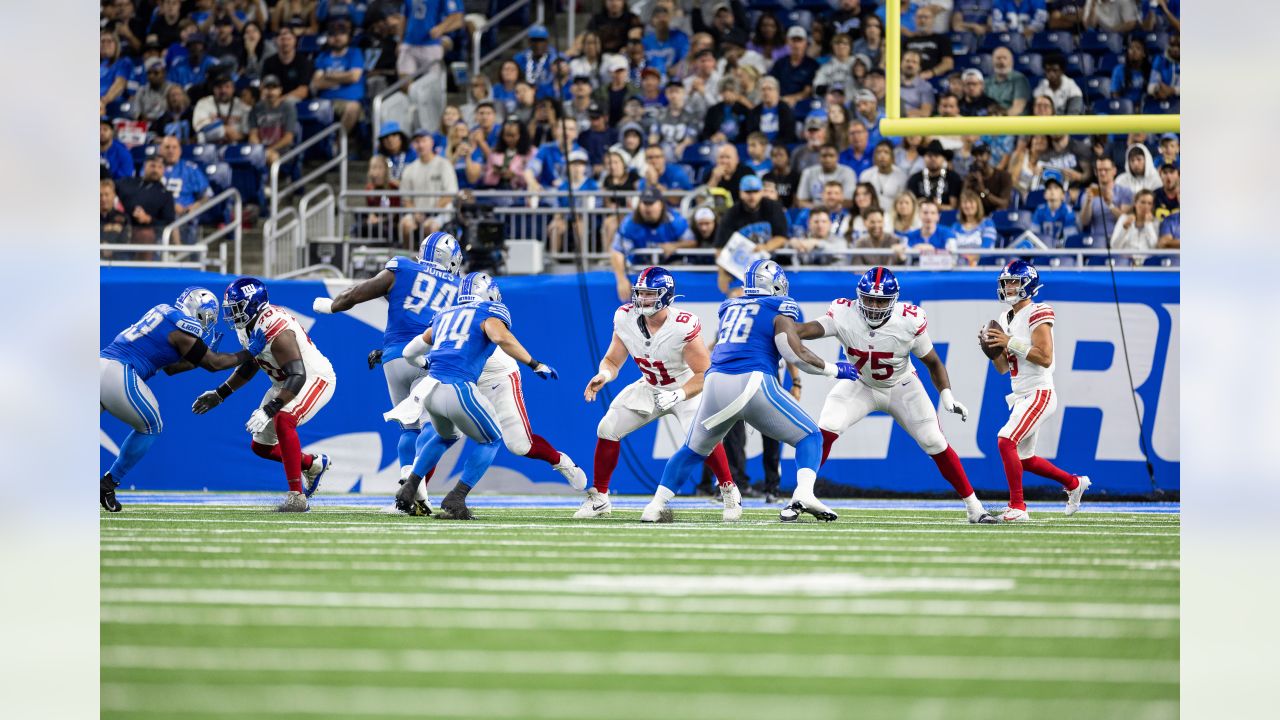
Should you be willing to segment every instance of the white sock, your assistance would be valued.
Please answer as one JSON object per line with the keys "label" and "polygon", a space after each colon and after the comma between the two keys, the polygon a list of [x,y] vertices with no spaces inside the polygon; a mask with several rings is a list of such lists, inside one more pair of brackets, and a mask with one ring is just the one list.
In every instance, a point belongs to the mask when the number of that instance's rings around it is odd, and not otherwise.
{"label": "white sock", "polygon": [[675,494],[674,491],[669,488],[659,485],[655,493],[654,500],[659,501],[665,506],[669,500],[673,498]]}
{"label": "white sock", "polygon": [[808,468],[800,468],[797,472],[797,483],[796,494],[802,494],[813,495],[816,481],[816,471]]}
{"label": "white sock", "polygon": [[412,465],[401,466],[400,473],[400,480],[406,480],[411,473],[412,469]]}
{"label": "white sock", "polygon": [[968,511],[978,513],[985,512],[985,510],[978,499],[975,492],[964,498],[961,498],[965,504]]}

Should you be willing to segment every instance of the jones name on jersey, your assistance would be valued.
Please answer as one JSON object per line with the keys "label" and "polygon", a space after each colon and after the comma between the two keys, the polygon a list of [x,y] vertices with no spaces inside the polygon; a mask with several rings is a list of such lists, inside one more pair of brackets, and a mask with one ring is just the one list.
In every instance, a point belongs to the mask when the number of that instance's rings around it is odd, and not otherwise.
{"label": "jones name on jersey", "polygon": [[646,383],[657,389],[674,390],[684,385],[694,375],[684,359],[684,350],[687,343],[699,338],[701,330],[700,319],[695,315],[672,306],[668,310],[668,317],[661,327],[650,336],[646,324],[646,319],[633,304],[628,303],[619,307],[615,313],[613,323],[615,332],[639,368]]}
{"label": "jones name on jersey", "polygon": [[908,356],[925,357],[934,348],[927,332],[927,319],[925,311],[917,306],[900,302],[895,303],[887,320],[880,327],[872,328],[857,307],[856,301],[840,297],[832,303],[824,317],[819,320],[827,336],[836,335],[843,345],[849,361],[857,367],[860,381],[872,387],[887,388],[899,384],[913,368]]}
{"label": "jones name on jersey", "polygon": [[263,348],[255,354],[255,361],[268,375],[274,383],[282,383],[287,375],[272,354],[271,342],[287,329],[293,331],[308,377],[318,376],[331,377],[335,374],[329,360],[316,347],[297,319],[280,307],[267,306],[257,318],[251,333],[242,328],[237,328],[237,334],[242,346],[251,351],[259,347]]}

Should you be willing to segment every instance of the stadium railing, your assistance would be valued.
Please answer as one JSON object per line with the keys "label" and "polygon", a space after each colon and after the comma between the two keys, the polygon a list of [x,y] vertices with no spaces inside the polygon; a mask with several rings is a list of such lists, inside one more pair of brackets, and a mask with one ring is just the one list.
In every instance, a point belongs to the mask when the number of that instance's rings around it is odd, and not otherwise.
{"label": "stadium railing", "polygon": [[[234,253],[230,267],[237,275],[242,271],[243,205],[241,194],[236,188],[228,188],[205,201],[196,211],[186,214],[164,227],[158,243],[99,244],[100,252],[118,252],[159,254],[160,260],[141,260],[100,257],[101,265],[148,267],[172,267],[202,269],[217,267],[224,275],[228,269],[227,246],[226,238],[230,238]],[[223,217],[226,202],[231,202],[231,217],[220,229],[200,238],[199,242],[190,245],[173,242],[183,228],[214,216]],[[177,259],[182,256],[193,256],[197,259]],[[215,245],[219,247],[216,257],[212,251]]]}
{"label": "stadium railing", "polygon": [[[269,188],[270,212],[269,223],[280,212],[282,203],[291,196],[306,189],[310,183],[337,168],[340,174],[340,185],[346,188],[348,165],[348,138],[340,123],[335,122],[298,145],[279,157],[269,168]],[[322,142],[328,142],[337,139],[339,151],[331,158],[323,162],[284,187],[280,186],[280,175],[283,168],[304,155],[308,149]]]}
{"label": "stadium railing", "polygon": [[[486,53],[482,53],[483,35],[514,12],[530,4],[531,0],[517,0],[487,20],[484,25],[474,29],[472,33],[472,62],[470,72],[471,79],[480,75],[480,69],[499,57],[509,49],[523,42],[528,34],[528,28],[523,29]],[[544,3],[538,1],[535,5],[535,25],[545,25],[545,12]]]}

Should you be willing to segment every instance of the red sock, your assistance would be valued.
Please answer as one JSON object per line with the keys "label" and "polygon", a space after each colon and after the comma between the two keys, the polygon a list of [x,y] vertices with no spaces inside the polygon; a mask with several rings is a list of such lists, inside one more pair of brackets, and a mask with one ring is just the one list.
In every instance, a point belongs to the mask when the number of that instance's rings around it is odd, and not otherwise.
{"label": "red sock", "polygon": [[278,440],[279,451],[290,491],[302,492],[301,475],[302,463],[300,443],[296,430],[296,419],[288,413],[280,412],[275,415],[273,420]]}
{"label": "red sock", "polygon": [[829,456],[832,447],[835,441],[838,439],[839,435],[835,433],[826,430],[822,430],[823,442],[823,448],[821,460],[821,464],[825,464]]}
{"label": "red sock", "polygon": [[620,451],[620,441],[598,438],[594,460],[594,488],[599,492],[607,494],[612,473],[616,467]]}
{"label": "red sock", "polygon": [[719,485],[725,485],[734,483],[728,463],[726,452],[721,443],[718,443],[707,458],[704,463],[712,472],[715,476]]}
{"label": "red sock", "polygon": [[[264,445],[253,441],[251,445],[253,452],[260,457],[278,462],[282,462],[282,458],[278,445]],[[310,469],[315,456],[308,454],[303,454],[302,459],[301,466],[303,470]]]}
{"label": "red sock", "polygon": [[999,437],[998,446],[1009,487],[1009,506],[1012,508],[1026,510],[1024,498],[1022,483],[1023,466],[1018,456],[1016,444],[1007,438]]}
{"label": "red sock", "polygon": [[961,498],[969,497],[974,492],[968,480],[962,464],[957,454],[950,445],[941,452],[931,456],[943,476],[952,486]]}
{"label": "red sock", "polygon": [[1022,469],[1053,480],[1060,483],[1068,490],[1074,490],[1079,484],[1077,478],[1055,466],[1045,459],[1038,456],[1034,456],[1021,461]]}
{"label": "red sock", "polygon": [[560,453],[544,438],[535,434],[531,434],[531,447],[525,457],[546,462],[553,465],[559,463],[559,459]]}

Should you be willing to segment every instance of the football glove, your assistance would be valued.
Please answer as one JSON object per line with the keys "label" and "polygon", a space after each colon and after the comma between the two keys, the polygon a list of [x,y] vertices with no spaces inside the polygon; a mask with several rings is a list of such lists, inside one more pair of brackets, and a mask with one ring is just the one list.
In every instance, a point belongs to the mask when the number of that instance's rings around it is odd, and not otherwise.
{"label": "football glove", "polygon": [[669,410],[687,397],[686,392],[681,388],[674,391],[661,391],[656,394],[654,398],[656,411],[661,413]]}
{"label": "football glove", "polygon": [[257,408],[251,415],[245,426],[250,433],[255,434],[261,431],[271,422],[271,417],[261,408]]}
{"label": "football glove", "polygon": [[332,299],[325,297],[318,297],[313,300],[312,308],[314,312],[322,314],[332,314]]}
{"label": "football glove", "polygon": [[246,349],[250,354],[255,357],[263,352],[267,346],[267,340],[264,332],[255,330],[249,337]]}
{"label": "football glove", "polygon": [[942,407],[945,411],[961,415],[963,421],[967,421],[967,407],[955,399],[949,387],[940,391],[940,402]]}
{"label": "football glove", "polygon": [[532,367],[533,372],[543,379],[558,379],[558,374],[556,370],[544,363],[538,362]]}
{"label": "football glove", "polygon": [[223,399],[216,391],[211,390],[203,393],[195,400],[192,406],[193,413],[199,415],[207,412],[221,403]]}
{"label": "football glove", "polygon": [[837,370],[836,379],[857,380],[859,376],[856,366],[847,362],[835,362]]}
{"label": "football glove", "polygon": [[370,352],[367,357],[368,368],[372,370],[382,362],[383,349],[377,349]]}

